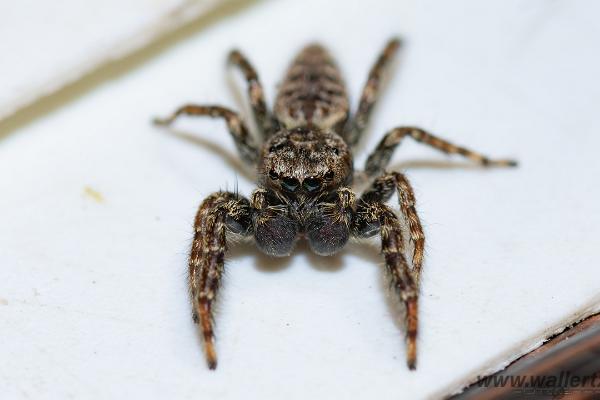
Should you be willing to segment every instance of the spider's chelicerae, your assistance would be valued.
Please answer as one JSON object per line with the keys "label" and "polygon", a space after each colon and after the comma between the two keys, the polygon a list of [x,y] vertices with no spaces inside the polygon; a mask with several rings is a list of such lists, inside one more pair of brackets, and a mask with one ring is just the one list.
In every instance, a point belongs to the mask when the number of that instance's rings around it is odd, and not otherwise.
{"label": "spider's chelicerae", "polygon": [[[217,360],[214,344],[212,306],[221,282],[228,235],[253,236],[258,248],[269,256],[289,256],[300,237],[306,239],[313,252],[327,257],[341,250],[351,237],[365,238],[379,235],[386,269],[393,285],[406,308],[407,360],[409,368],[414,369],[416,365],[416,343],[418,319],[418,288],[423,259],[425,236],[415,208],[414,193],[405,175],[396,171],[385,171],[394,151],[404,138],[410,138],[449,154],[459,154],[483,166],[515,166],[516,162],[509,160],[493,160],[473,151],[450,143],[416,127],[398,127],[389,131],[368,158],[363,174],[372,179],[369,187],[358,199],[351,188],[354,175],[352,151],[364,131],[380,91],[382,73],[398,49],[400,41],[392,38],[387,44],[369,72],[356,112],[351,115],[349,101],[339,69],[326,50],[318,44],[309,45],[300,52],[292,63],[278,92],[272,113],[267,107],[262,87],[255,69],[239,51],[231,51],[228,62],[240,68],[246,79],[254,117],[261,134],[258,144],[250,134],[246,124],[236,112],[218,105],[184,105],[167,118],[154,120],[158,124],[168,125],[181,115],[207,116],[224,119],[233,138],[242,159],[257,169],[259,186],[248,199],[236,193],[219,191],[207,197],[200,206],[195,219],[195,233],[189,261],[189,279],[194,321],[199,324],[204,340],[207,362],[211,369],[216,368]],[[397,192],[401,216],[406,221],[413,248],[411,262],[407,260],[400,217],[385,203]]]}

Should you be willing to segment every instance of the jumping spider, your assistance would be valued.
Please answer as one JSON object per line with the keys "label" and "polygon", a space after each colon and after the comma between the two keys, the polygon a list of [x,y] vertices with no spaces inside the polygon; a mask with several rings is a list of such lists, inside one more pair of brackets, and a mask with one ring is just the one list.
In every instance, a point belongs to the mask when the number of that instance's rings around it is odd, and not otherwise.
{"label": "jumping spider", "polygon": [[[189,261],[189,279],[194,321],[200,324],[209,368],[216,368],[217,360],[214,344],[212,308],[222,277],[228,235],[253,236],[259,249],[269,255],[278,257],[289,256],[299,238],[305,238],[313,252],[327,257],[341,250],[351,236],[363,238],[379,235],[386,268],[390,275],[392,284],[406,308],[407,362],[410,370],[416,367],[417,308],[419,280],[423,259],[425,236],[415,208],[415,198],[410,184],[403,173],[385,170],[396,147],[406,136],[449,154],[459,154],[483,166],[517,166],[513,160],[493,160],[473,151],[450,143],[416,127],[398,127],[387,133],[367,160],[363,174],[373,179],[369,188],[357,199],[351,187],[354,176],[352,152],[366,126],[380,91],[381,75],[400,45],[399,39],[391,39],[371,68],[356,111],[351,118],[348,96],[338,67],[325,49],[316,43],[305,47],[291,64],[277,95],[273,113],[267,108],[261,83],[255,70],[243,54],[234,50],[229,55],[229,62],[241,70],[246,80],[254,118],[261,132],[261,142],[256,144],[243,120],[236,112],[221,106],[184,105],[167,118],[154,120],[157,124],[168,125],[181,115],[208,116],[225,120],[242,159],[258,170],[258,187],[248,199],[232,192],[215,192],[202,202],[195,218],[195,233]],[[407,223],[413,250],[411,267],[406,259],[401,223],[398,215],[385,203],[397,192],[401,214]]]}

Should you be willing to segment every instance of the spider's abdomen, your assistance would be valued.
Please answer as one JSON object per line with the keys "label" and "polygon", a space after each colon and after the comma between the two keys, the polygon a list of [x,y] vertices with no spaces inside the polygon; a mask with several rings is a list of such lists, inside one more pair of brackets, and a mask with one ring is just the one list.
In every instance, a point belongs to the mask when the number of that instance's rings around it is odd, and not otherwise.
{"label": "spider's abdomen", "polygon": [[324,48],[316,44],[312,44],[303,49],[295,59],[289,69],[279,90],[274,109],[276,117],[283,126],[289,129],[301,126],[315,126],[325,130],[333,129],[339,133],[348,118],[349,112],[349,103],[344,83],[339,70],[332,58]]}

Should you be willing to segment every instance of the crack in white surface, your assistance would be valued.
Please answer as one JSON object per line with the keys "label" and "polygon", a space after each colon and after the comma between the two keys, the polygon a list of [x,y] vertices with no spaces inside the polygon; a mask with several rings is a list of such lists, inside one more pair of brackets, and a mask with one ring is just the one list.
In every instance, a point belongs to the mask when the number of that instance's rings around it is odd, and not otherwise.
{"label": "crack in white surface", "polygon": [[221,3],[217,0],[130,0],[125,2],[118,0],[89,1],[63,0],[56,2],[41,2],[33,0],[6,3],[0,17],[0,37],[5,38],[0,43],[0,54],[4,55],[0,68],[0,119],[7,117],[41,97],[51,94],[109,62],[117,60],[146,45],[182,25],[208,12]]}

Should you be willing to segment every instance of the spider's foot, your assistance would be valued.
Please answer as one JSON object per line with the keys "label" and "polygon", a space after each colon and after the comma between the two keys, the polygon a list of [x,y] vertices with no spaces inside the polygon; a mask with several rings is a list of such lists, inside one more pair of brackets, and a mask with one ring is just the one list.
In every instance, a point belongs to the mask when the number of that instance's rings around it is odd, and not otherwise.
{"label": "spider's foot", "polygon": [[170,125],[174,118],[171,117],[163,118],[156,117],[152,120],[153,124],[161,126],[166,126]]}
{"label": "spider's foot", "polygon": [[399,37],[392,37],[388,43],[392,50],[392,51],[402,46],[403,42],[402,41]]}
{"label": "spider's foot", "polygon": [[208,366],[210,370],[215,370],[217,366],[217,360],[215,359],[211,359],[213,360],[208,360]]}
{"label": "spider's foot", "polygon": [[519,163],[515,160],[507,159],[503,159],[501,160],[486,160],[488,161],[483,164],[487,167],[517,167]]}
{"label": "spider's foot", "polygon": [[407,346],[406,350],[407,358],[407,365],[410,370],[415,370],[416,366],[417,326],[417,304],[416,299],[411,299],[407,304]]}
{"label": "spider's foot", "polygon": [[407,365],[410,370],[415,370],[416,368],[416,343],[414,342],[409,342],[407,345]]}
{"label": "spider's foot", "polygon": [[206,349],[206,358],[209,369],[214,370],[216,369],[217,365],[217,357],[216,352],[214,348],[214,345],[211,340],[211,342],[207,342],[205,347]]}

